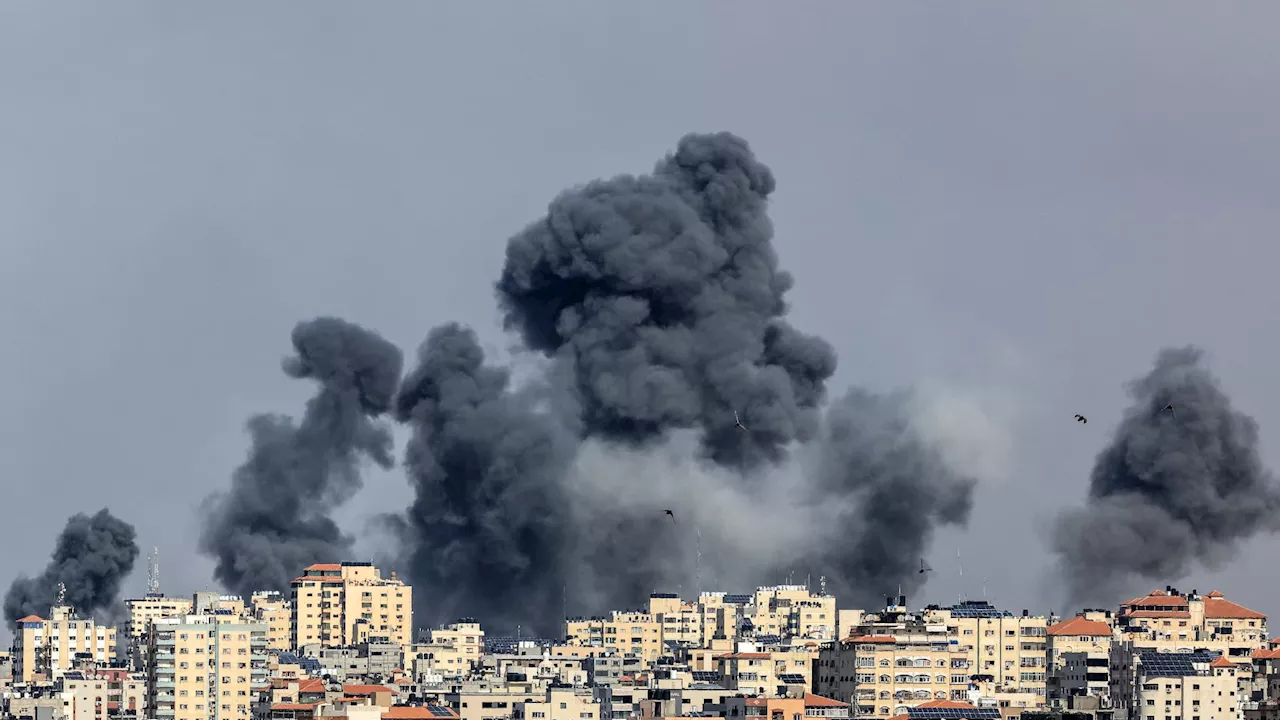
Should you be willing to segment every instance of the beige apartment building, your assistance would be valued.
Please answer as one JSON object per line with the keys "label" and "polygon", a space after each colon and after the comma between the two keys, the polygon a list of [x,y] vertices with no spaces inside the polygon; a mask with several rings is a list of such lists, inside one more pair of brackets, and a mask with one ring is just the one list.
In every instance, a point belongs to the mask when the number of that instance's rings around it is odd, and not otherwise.
{"label": "beige apartment building", "polygon": [[1047,688],[1048,698],[1056,702],[1070,695],[1085,695],[1101,697],[1109,693],[1110,681],[1110,654],[1115,632],[1111,624],[1112,618],[1108,611],[1088,611],[1052,625],[1046,630],[1046,666],[1049,677]]}
{"label": "beige apartment building", "polygon": [[550,688],[546,692],[545,698],[537,701],[528,701],[517,703],[509,717],[515,720],[600,720],[600,705],[589,688]]}
{"label": "beige apartment building", "polygon": [[250,602],[251,610],[248,616],[257,622],[265,624],[268,628],[267,647],[272,650],[287,651],[292,649],[291,640],[292,606],[290,600],[277,591],[260,591],[252,594]]}
{"label": "beige apartment building", "polygon": [[70,671],[63,676],[64,695],[68,697],[67,720],[105,720],[109,717],[117,717],[123,713],[131,713],[131,717],[148,717],[146,705],[146,676],[119,669],[91,669],[82,671]]}
{"label": "beige apartment building", "polygon": [[44,619],[33,615],[16,620],[12,651],[14,679],[29,683],[38,677],[52,680],[60,678],[75,666],[77,655],[82,655],[100,666],[107,666],[115,659],[116,627],[96,625],[92,618],[80,618],[72,607],[60,604],[51,608],[49,619]]}
{"label": "beige apartment building", "polygon": [[291,646],[295,648],[310,644],[332,647],[356,645],[375,637],[385,637],[398,644],[407,645],[412,644],[412,588],[400,581],[394,572],[386,579],[371,562],[344,562],[340,564],[316,564],[305,569],[302,576],[292,582]]}
{"label": "beige apartment building", "polygon": [[163,720],[249,720],[252,716],[254,689],[265,684],[268,670],[267,638],[268,628],[263,623],[245,622],[234,616],[203,614],[153,620],[149,641],[150,662],[147,680],[147,704],[154,716]]}
{"label": "beige apartment building", "polygon": [[1025,611],[1019,615],[996,608],[985,601],[964,601],[949,608],[930,607],[924,611],[924,623],[934,625],[943,625],[956,640],[968,664],[969,674],[988,678],[999,693],[1029,694],[1044,698],[1046,694],[1046,653],[1047,617],[1034,616]]}
{"label": "beige apartment building", "polygon": [[613,611],[609,616],[566,620],[566,644],[588,647],[602,647],[615,650],[620,653],[630,653],[642,658],[646,664],[652,664],[663,654],[662,627],[651,614],[640,611]]}
{"label": "beige apartment building", "polygon": [[703,621],[703,610],[699,603],[685,602],[675,593],[652,593],[649,599],[649,614],[660,627],[660,634],[663,642],[674,642],[684,646],[695,647],[702,646],[706,625]]}
{"label": "beige apartment building", "polygon": [[405,646],[404,669],[408,670],[415,679],[421,679],[431,672],[443,678],[460,678],[466,676],[483,655],[484,633],[479,623],[471,619],[462,620],[431,631],[429,642]]}
{"label": "beige apartment building", "polygon": [[1265,646],[1268,640],[1266,615],[1232,602],[1217,590],[1201,596],[1194,591],[1184,594],[1171,587],[1123,603],[1116,618],[1119,638],[1130,642],[1136,647],[1168,652],[1192,652],[1198,650],[1223,653],[1233,660],[1246,662],[1254,649]]}
{"label": "beige apartment building", "polygon": [[1240,717],[1240,699],[1237,692],[1238,681],[1236,665],[1223,656],[1213,657],[1211,653],[1170,653],[1151,651],[1133,652],[1124,645],[1113,646],[1112,701],[1116,720],[1233,720]]}
{"label": "beige apartment building", "polygon": [[781,585],[758,587],[754,595],[750,615],[756,635],[776,635],[783,638],[801,637],[824,641],[836,639],[837,625],[836,598],[829,595],[813,593],[808,585]]}

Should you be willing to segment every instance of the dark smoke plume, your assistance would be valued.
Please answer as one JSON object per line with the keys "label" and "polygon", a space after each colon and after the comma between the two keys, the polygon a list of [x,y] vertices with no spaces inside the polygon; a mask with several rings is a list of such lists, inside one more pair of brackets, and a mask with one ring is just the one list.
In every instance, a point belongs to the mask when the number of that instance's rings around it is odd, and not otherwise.
{"label": "dark smoke plume", "polygon": [[[420,366],[403,385],[396,416],[416,430],[406,459],[417,499],[401,521],[411,581],[428,590],[415,593],[419,623],[436,623],[473,613],[493,632],[557,627],[565,600],[573,611],[594,612],[637,605],[653,590],[745,588],[809,567],[863,597],[919,583],[916,564],[936,525],[966,521],[974,481],[951,472],[931,444],[911,427],[911,395],[850,394],[823,417],[826,384],[836,368],[835,352],[824,340],[801,333],[785,321],[791,276],[780,269],[766,203],[775,186],[773,175],[736,135],[688,135],[651,175],[597,181],[557,196],[545,217],[511,238],[497,292],[507,328],[518,332],[527,349],[549,358],[536,396],[510,390],[507,370],[487,365],[472,333],[453,325],[433,330],[420,352]],[[678,524],[664,515],[663,508],[677,508]],[[748,430],[735,428],[735,410]]]}
{"label": "dark smoke plume", "polygon": [[[415,429],[405,460],[416,496],[403,521],[411,579],[422,589],[416,596],[426,599],[418,622],[434,625],[469,615],[481,617],[492,624],[513,629],[520,621],[554,619],[562,605],[567,523],[562,481],[577,440],[536,407],[533,394],[511,392],[508,370],[487,364],[474,332],[452,323],[432,330],[419,351],[418,365],[406,379],[396,400],[396,418]],[[539,629],[552,631],[554,622]]]}
{"label": "dark smoke plume", "polygon": [[401,351],[377,334],[349,322],[327,317],[297,324],[291,336],[296,356],[285,359],[282,369],[293,378],[316,380],[320,391],[308,402],[300,425],[282,415],[257,415],[247,423],[253,441],[246,461],[233,474],[231,491],[210,497],[200,544],[200,551],[216,560],[215,577],[228,589],[246,597],[256,590],[288,591],[290,582],[305,566],[317,562],[338,562],[348,557],[352,542],[330,517],[331,511],[361,487],[360,460],[367,457],[386,469],[393,465],[390,431],[373,420],[390,409],[404,364]]}
{"label": "dark smoke plume", "polygon": [[[794,282],[779,266],[766,202],[776,186],[772,171],[756,159],[745,141],[728,133],[686,136],[649,177],[618,176],[563,193],[551,203],[547,216],[510,240],[498,291],[507,327],[518,331],[529,348],[570,362],[587,433],[610,440],[643,444],[676,427],[702,429],[707,452],[719,463],[747,468],[782,457],[785,444],[810,437],[816,425],[816,413],[837,360],[827,342],[798,332],[782,318],[788,309],[783,297]],[[751,432],[742,435],[735,426],[735,409]]]}
{"label": "dark smoke plume", "polygon": [[71,516],[58,538],[49,563],[41,574],[34,578],[21,576],[14,580],[5,596],[4,607],[5,619],[10,625],[18,619],[32,614],[46,618],[57,597],[59,582],[65,586],[65,602],[85,617],[113,611],[122,583],[131,572],[139,553],[135,528],[130,524],[114,516],[105,508],[90,516],[82,513]]}
{"label": "dark smoke plume", "polygon": [[915,427],[912,416],[912,398],[908,393],[873,394],[854,389],[829,408],[814,499],[817,503],[836,502],[849,510],[837,521],[845,540],[817,554],[821,571],[833,580],[837,596],[859,607],[873,608],[901,585],[904,592],[912,593],[927,580],[918,571],[918,560],[925,555],[935,527],[942,525],[966,525],[972,506],[972,496],[976,480],[955,471],[942,455]]}
{"label": "dark smoke plume", "polygon": [[[1091,478],[1088,505],[1062,514],[1052,539],[1073,601],[1115,601],[1127,582],[1140,578],[1164,582],[1180,579],[1197,562],[1212,567],[1234,552],[1240,542],[1262,532],[1277,530],[1280,488],[1259,457],[1257,424],[1252,418],[1234,409],[1214,376],[1204,367],[1202,351],[1193,347],[1161,350],[1151,371],[1127,387],[1134,404],[1128,408],[1110,444],[1097,456]],[[1172,403],[1174,412],[1162,410]]]}

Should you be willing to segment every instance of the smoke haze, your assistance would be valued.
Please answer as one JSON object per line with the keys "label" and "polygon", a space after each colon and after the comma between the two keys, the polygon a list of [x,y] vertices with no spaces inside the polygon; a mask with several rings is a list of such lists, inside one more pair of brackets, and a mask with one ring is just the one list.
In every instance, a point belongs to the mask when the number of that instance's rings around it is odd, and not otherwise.
{"label": "smoke haze", "polygon": [[[920,585],[917,563],[937,525],[967,521],[975,480],[955,471],[914,425],[912,395],[851,392],[822,415],[827,382],[837,366],[834,350],[824,340],[803,334],[784,321],[791,277],[780,268],[766,207],[775,179],[740,137],[722,133],[686,136],[651,175],[597,181],[559,195],[544,217],[510,239],[497,294],[507,328],[517,331],[528,349],[548,358],[547,374],[528,391],[512,392],[507,370],[487,365],[472,332],[453,324],[431,331],[397,403],[397,418],[415,429],[406,460],[416,498],[400,523],[411,581],[433,590],[415,594],[419,624],[436,624],[473,611],[493,632],[513,632],[516,624],[554,634],[563,611],[587,613],[635,605],[655,590],[751,587],[796,573],[823,575],[848,598],[878,602],[887,592]],[[735,410],[747,429],[735,428]]]}
{"label": "smoke haze", "polygon": [[308,402],[300,424],[283,415],[257,415],[247,422],[252,444],[246,461],[233,473],[231,490],[208,499],[200,545],[201,552],[216,560],[215,576],[226,588],[245,597],[258,590],[288,591],[291,580],[307,565],[317,562],[333,562],[349,558],[352,541],[331,518],[332,511],[361,487],[360,462],[365,458],[387,469],[393,465],[393,442],[388,428],[373,421],[390,409],[403,367],[402,351],[374,332],[336,318],[324,317],[298,324],[291,333],[295,355],[284,360],[283,369],[292,378],[315,380],[320,391]]}
{"label": "smoke haze", "polygon": [[91,516],[82,513],[71,516],[58,537],[49,563],[41,574],[35,577],[20,576],[13,581],[5,596],[4,607],[5,619],[11,626],[17,619],[30,615],[47,617],[57,597],[59,582],[65,586],[65,602],[84,616],[114,615],[122,582],[132,570],[140,551],[136,541],[136,531],[132,525],[116,517],[105,508]]}
{"label": "smoke haze", "polygon": [[[1098,455],[1092,472],[1087,506],[1064,513],[1058,521],[1052,541],[1072,602],[1114,602],[1125,589],[1125,584],[1139,578],[1164,582],[1180,579],[1198,562],[1212,568],[1235,551],[1238,543],[1262,532],[1276,531],[1280,489],[1258,454],[1258,426],[1252,418],[1234,409],[1215,376],[1206,369],[1201,349],[1186,347],[1161,350],[1150,373],[1130,383],[1127,390],[1132,400],[1109,445]],[[1162,410],[1172,403],[1174,412]]]}

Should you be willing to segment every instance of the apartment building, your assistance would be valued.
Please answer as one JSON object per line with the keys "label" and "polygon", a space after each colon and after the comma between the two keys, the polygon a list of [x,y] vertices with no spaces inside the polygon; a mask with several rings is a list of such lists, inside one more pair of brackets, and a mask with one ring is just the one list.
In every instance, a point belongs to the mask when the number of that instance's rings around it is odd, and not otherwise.
{"label": "apartment building", "polygon": [[999,692],[1032,694],[1043,698],[1046,694],[1046,653],[1047,617],[1031,615],[1025,610],[1018,614],[996,608],[986,601],[964,601],[949,607],[930,606],[923,612],[926,624],[942,624],[956,640],[968,663],[970,674],[990,679]]}
{"label": "apartment building", "polygon": [[404,646],[412,643],[412,588],[400,581],[394,571],[388,579],[371,562],[344,562],[339,564],[315,564],[305,569],[302,576],[295,579],[291,587],[291,646],[296,647],[312,644],[332,647],[356,645],[367,641],[371,637],[385,637]]}
{"label": "apartment building", "polygon": [[1206,653],[1172,653],[1149,651],[1134,652],[1126,643],[1113,646],[1111,695],[1116,720],[1230,720],[1240,716],[1240,699],[1237,692],[1237,667],[1223,656]]}
{"label": "apartment building", "polygon": [[609,616],[566,620],[566,644],[613,649],[620,653],[630,653],[642,658],[646,664],[652,664],[663,654],[662,627],[649,612],[638,611],[613,611]]}
{"label": "apartment building", "polygon": [[38,677],[53,680],[60,678],[75,666],[77,658],[87,659],[100,666],[107,666],[115,659],[117,630],[114,626],[100,626],[91,618],[80,618],[72,607],[60,604],[52,606],[48,620],[32,615],[16,620],[12,650],[14,678],[22,682],[30,682]]}
{"label": "apartment building", "polygon": [[808,585],[777,585],[757,588],[752,600],[750,616],[756,635],[774,635],[785,638],[802,637],[826,641],[835,639],[837,630],[836,600],[833,596],[813,593]]}
{"label": "apartment building", "polygon": [[[1087,610],[1082,614],[1051,625],[1046,631],[1046,664],[1049,677],[1047,687],[1048,699],[1058,701],[1068,697],[1090,696],[1101,697],[1107,695],[1110,687],[1109,660],[1115,629],[1109,624],[1112,619],[1110,612]],[[1061,702],[1054,702],[1055,706],[1062,706]]]}
{"label": "apartment building", "polygon": [[590,689],[553,687],[547,690],[544,698],[540,700],[516,703],[509,717],[515,720],[600,720],[600,704]]}
{"label": "apartment building", "polygon": [[663,642],[695,647],[700,646],[703,642],[706,625],[703,621],[703,608],[697,602],[684,602],[676,593],[652,593],[649,598],[649,614],[660,627],[660,635]]}
{"label": "apartment building", "polygon": [[126,628],[129,665],[138,671],[144,669],[147,661],[146,651],[148,646],[147,637],[151,621],[155,619],[190,614],[192,610],[192,598],[173,597],[160,593],[149,593],[141,598],[134,598],[125,600],[128,616]]}
{"label": "apartment building", "polygon": [[63,691],[70,701],[68,720],[104,720],[126,714],[132,717],[148,717],[146,710],[146,681],[145,676],[120,669],[91,669],[82,671],[72,670],[63,675]]}
{"label": "apartment building", "polygon": [[1179,593],[1175,588],[1169,587],[1121,604],[1116,620],[1119,638],[1130,642],[1136,647],[1165,652],[1185,652],[1202,651],[1222,654],[1240,662],[1247,662],[1254,649],[1265,646],[1268,639],[1266,615],[1232,602],[1217,590],[1201,596],[1194,590],[1186,594]]}
{"label": "apartment building", "polygon": [[163,720],[248,720],[252,717],[253,689],[266,683],[269,659],[267,649],[268,628],[264,623],[244,622],[224,610],[224,614],[201,614],[152,620],[148,653],[151,659],[147,677],[147,704],[154,716]]}
{"label": "apartment building", "polygon": [[252,594],[250,601],[250,610],[248,615],[255,621],[267,625],[268,629],[267,647],[272,650],[285,651],[292,649],[291,640],[292,605],[289,599],[275,591],[260,591]]}
{"label": "apartment building", "polygon": [[967,695],[970,677],[968,653],[952,642],[946,624],[927,624],[922,616],[906,611],[906,597],[888,598],[886,609],[879,613],[866,615],[864,624],[854,630],[854,637],[826,644],[820,651],[814,681],[817,694],[852,704],[855,715],[862,717],[893,717],[905,714],[909,708],[934,700],[964,699]]}

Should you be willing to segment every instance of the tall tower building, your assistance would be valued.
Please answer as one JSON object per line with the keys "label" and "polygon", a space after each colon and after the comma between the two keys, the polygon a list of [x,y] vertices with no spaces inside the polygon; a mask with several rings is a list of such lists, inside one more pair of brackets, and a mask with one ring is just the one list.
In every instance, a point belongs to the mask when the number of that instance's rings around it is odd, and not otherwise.
{"label": "tall tower building", "polygon": [[265,683],[268,674],[267,625],[248,621],[229,613],[217,613],[152,619],[148,641],[147,705],[156,717],[177,720],[248,720],[252,719],[253,689]]}
{"label": "tall tower building", "polygon": [[291,591],[292,608],[291,627],[292,645],[296,649],[313,644],[331,647],[353,645],[368,641],[372,637],[383,637],[404,646],[412,643],[412,589],[397,578],[394,571],[388,579],[370,562],[344,562],[340,564],[317,564],[307,567],[301,576],[293,581]]}

